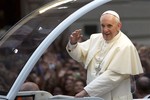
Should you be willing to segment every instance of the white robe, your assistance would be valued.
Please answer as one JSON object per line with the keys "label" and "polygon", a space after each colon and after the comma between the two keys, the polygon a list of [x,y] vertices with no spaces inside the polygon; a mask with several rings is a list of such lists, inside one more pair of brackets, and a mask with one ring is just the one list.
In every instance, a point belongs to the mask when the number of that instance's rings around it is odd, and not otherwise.
{"label": "white robe", "polygon": [[[130,88],[131,84],[130,83],[130,75],[136,75],[142,73],[143,73],[143,71],[139,57],[138,53],[136,49],[132,43],[125,34],[124,34],[120,31],[112,40],[108,42],[104,40],[102,34],[100,33],[91,35],[90,39],[84,42],[80,43],[78,43],[75,45],[68,44],[66,48],[70,56],[74,59],[85,64],[85,68],[87,68],[87,86],[84,88],[90,96],[96,96],[104,98],[106,100],[132,100],[132,96]],[[99,58],[97,57],[100,56]]]}

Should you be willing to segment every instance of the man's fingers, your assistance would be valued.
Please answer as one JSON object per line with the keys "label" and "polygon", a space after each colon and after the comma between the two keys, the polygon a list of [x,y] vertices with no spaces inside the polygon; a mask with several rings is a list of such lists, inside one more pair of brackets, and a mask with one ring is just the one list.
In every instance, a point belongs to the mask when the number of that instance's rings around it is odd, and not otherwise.
{"label": "man's fingers", "polygon": [[75,44],[79,41],[80,41],[82,37],[81,33],[81,29],[77,29],[79,30],[76,30],[73,32],[72,33],[70,36],[70,42],[71,44]]}
{"label": "man's fingers", "polygon": [[79,38],[77,37],[82,37],[80,36],[81,34],[81,29],[77,29],[79,30],[75,30],[72,34],[73,36]]}

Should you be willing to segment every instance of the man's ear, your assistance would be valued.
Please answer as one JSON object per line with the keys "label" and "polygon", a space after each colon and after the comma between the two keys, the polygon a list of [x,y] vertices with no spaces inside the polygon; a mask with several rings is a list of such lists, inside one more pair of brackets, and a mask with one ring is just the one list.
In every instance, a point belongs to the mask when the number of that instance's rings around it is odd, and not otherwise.
{"label": "man's ear", "polygon": [[121,21],[118,25],[118,27],[120,28],[119,31],[122,27],[122,24]]}

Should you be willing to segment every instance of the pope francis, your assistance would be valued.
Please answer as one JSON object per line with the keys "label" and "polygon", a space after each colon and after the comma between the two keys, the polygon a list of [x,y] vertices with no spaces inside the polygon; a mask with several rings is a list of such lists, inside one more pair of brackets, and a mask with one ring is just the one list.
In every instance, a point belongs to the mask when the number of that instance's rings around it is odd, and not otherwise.
{"label": "pope francis", "polygon": [[70,56],[77,61],[80,62],[84,63],[85,66],[84,66],[87,70],[87,84],[82,91],[75,95],[75,97],[80,97],[91,96],[100,97],[104,99],[105,100],[133,100],[132,94],[131,91],[131,86],[130,77],[131,75],[135,75],[143,73],[143,71],[138,53],[136,49],[133,44],[127,36],[120,30],[122,25],[119,16],[115,11],[109,10],[107,11],[106,11],[101,15],[100,20],[101,33],[96,33],[91,35],[89,39],[83,42],[79,42],[82,36],[80,30],[76,30],[70,35],[68,45],[67,43],[66,49]]}

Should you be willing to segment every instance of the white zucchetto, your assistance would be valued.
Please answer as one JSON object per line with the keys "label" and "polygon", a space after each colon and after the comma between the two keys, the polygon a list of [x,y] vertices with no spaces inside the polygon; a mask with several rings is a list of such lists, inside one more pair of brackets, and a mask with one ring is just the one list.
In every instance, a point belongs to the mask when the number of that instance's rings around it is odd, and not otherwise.
{"label": "white zucchetto", "polygon": [[120,20],[120,18],[118,14],[117,13],[117,12],[110,10],[106,11],[101,15],[107,14],[110,14],[116,17]]}

